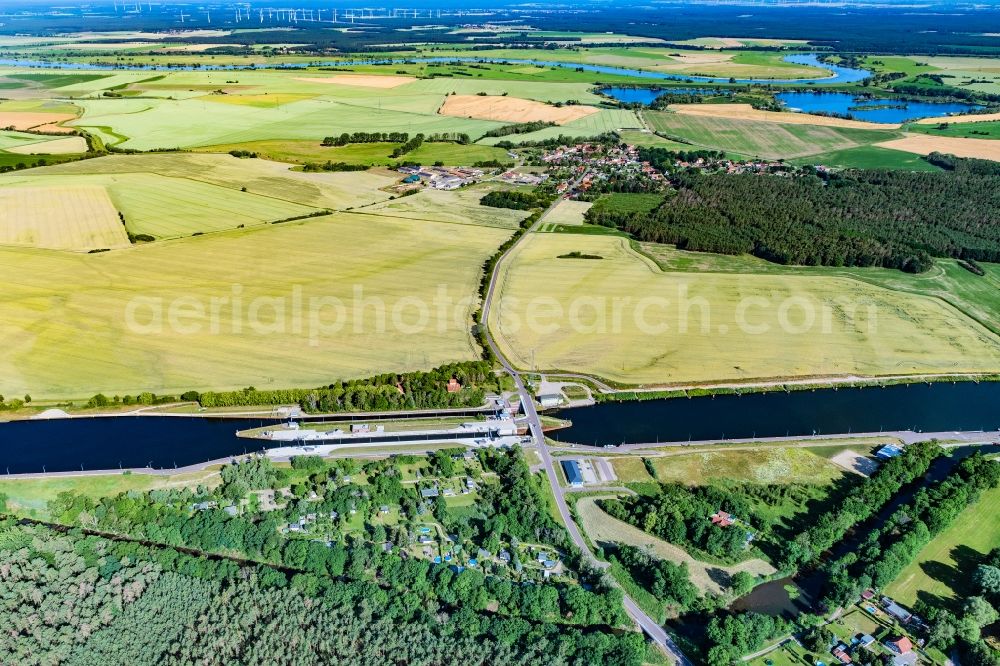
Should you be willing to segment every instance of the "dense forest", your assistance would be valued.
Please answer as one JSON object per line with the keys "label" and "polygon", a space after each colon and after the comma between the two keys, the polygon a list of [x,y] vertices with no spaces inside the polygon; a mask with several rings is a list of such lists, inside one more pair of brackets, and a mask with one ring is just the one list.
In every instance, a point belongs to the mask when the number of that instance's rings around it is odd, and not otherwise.
{"label": "dense forest", "polygon": [[947,169],[940,172],[920,172],[865,170],[792,176],[780,175],[678,173],[672,179],[677,192],[649,215],[596,209],[587,212],[589,222],[617,227],[644,241],[675,244],[682,249],[730,254],[751,254],[780,264],[846,266],[881,266],[919,273],[932,266],[932,256],[1000,262],[1000,187],[1000,170],[994,163],[932,155],[929,160]]}
{"label": "dense forest", "polygon": [[[488,613],[470,604],[455,610],[419,591],[390,591],[369,580],[340,581],[317,575],[194,555],[167,548],[113,541],[102,537],[7,521],[0,522],[0,616],[5,630],[0,635],[0,664],[102,666],[108,664],[154,665],[175,664],[284,664],[297,666],[321,663],[384,664],[389,663],[474,665],[500,663],[545,664],[600,663],[623,666],[642,663],[645,645],[638,633],[617,634],[597,628],[580,629]],[[459,576],[451,577],[447,587],[463,597],[480,589],[481,582]]]}
{"label": "dense forest", "polygon": [[[48,505],[57,522],[133,544],[154,544],[155,560],[167,569],[186,574],[194,569],[221,570],[228,577],[235,572],[246,587],[235,592],[228,582],[208,595],[210,602],[221,593],[233,605],[232,595],[261,593],[260,588],[291,588],[311,598],[340,594],[341,587],[362,586],[378,615],[388,611],[377,606],[383,598],[402,599],[409,613],[403,621],[419,625],[424,611],[437,627],[452,614],[461,615],[468,626],[485,627],[496,621],[518,636],[540,626],[559,636],[605,635],[610,641],[608,651],[597,650],[618,663],[631,663],[632,637],[611,638],[608,629],[626,625],[621,593],[596,570],[574,573],[579,583],[515,580],[505,567],[458,568],[402,554],[414,536],[408,526],[426,510],[416,485],[402,485],[399,465],[425,461],[433,475],[452,476],[463,450],[442,450],[429,458],[404,456],[361,463],[350,459],[331,461],[306,456],[292,459],[292,470],[274,467],[267,457],[254,457],[221,469],[222,484],[214,488],[168,488],[96,499],[65,492]],[[431,510],[454,539],[472,552],[481,547],[497,553],[502,539],[516,555],[511,565],[521,570],[513,544],[524,541],[570,548],[565,531],[544,510],[545,503],[519,449],[478,451],[483,471],[498,476],[497,482],[484,483],[473,509],[456,517],[449,515],[440,496]],[[324,516],[331,513],[340,518],[319,534],[283,534],[280,528],[306,513]],[[289,486],[292,493],[285,507],[258,510],[258,491]],[[384,525],[371,523],[381,504],[400,507],[400,523]],[[325,661],[307,652],[278,662],[258,656],[245,663],[314,663]],[[302,619],[312,603],[305,603],[295,633],[310,641],[313,619]],[[98,577],[114,579],[124,567],[98,562]],[[340,531],[355,513],[364,518],[364,532]],[[198,555],[196,564],[180,565],[180,551]],[[124,650],[143,644],[140,638],[130,638],[118,647]],[[450,657],[443,662],[416,656],[417,663],[455,663]],[[579,561],[575,552],[564,550],[566,563]],[[271,623],[265,598],[260,621]],[[580,660],[564,648],[565,664]],[[152,607],[171,602],[155,594]],[[141,586],[127,588],[127,594],[141,595]],[[248,570],[259,572],[261,584],[254,581]],[[530,651],[510,653],[531,660]],[[0,528],[0,550],[6,543]],[[69,663],[101,663],[99,659]],[[88,632],[97,632],[98,626],[88,625]],[[173,620],[187,623],[187,615]],[[450,637],[455,628],[443,628]],[[240,624],[239,615],[228,619]]]}

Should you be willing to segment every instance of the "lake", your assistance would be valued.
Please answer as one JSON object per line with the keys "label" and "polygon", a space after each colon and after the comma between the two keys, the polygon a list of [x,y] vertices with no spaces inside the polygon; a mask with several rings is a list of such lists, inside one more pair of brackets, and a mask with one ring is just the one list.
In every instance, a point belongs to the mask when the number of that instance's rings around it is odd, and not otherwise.
{"label": "lake", "polygon": [[806,91],[802,92],[779,92],[774,97],[790,110],[807,113],[823,113],[848,114],[855,119],[877,123],[893,124],[902,123],[922,118],[942,116],[965,113],[981,108],[972,104],[956,102],[923,102],[887,99],[860,99],[849,93],[821,92]]}
{"label": "lake", "polygon": [[[321,61],[275,65],[272,69],[300,69],[308,66],[323,67],[341,67],[378,64],[427,63],[446,63],[450,62],[529,65],[543,67],[558,67],[614,75],[629,76],[637,78],[715,83],[769,83],[824,84],[857,82],[871,76],[869,71],[844,67],[820,62],[817,54],[786,55],[783,60],[792,63],[808,65],[827,70],[827,75],[811,79],[780,79],[772,78],[730,79],[726,77],[692,76],[645,70],[532,59],[457,57],[378,58],[359,60]],[[253,65],[203,65],[198,67],[183,65],[178,66],[107,63],[76,63],[17,58],[0,58],[0,66],[14,66],[55,69],[94,70],[135,70],[192,71],[196,70],[215,71],[269,69],[266,64],[261,67]]]}
{"label": "lake", "polygon": [[593,406],[553,411],[551,415],[571,420],[573,426],[548,433],[554,440],[590,445],[693,441],[702,440],[904,430],[931,432],[963,430],[997,430],[1000,426],[1000,383],[957,383],[905,384],[887,387],[845,388],[706,397],[601,403]]}

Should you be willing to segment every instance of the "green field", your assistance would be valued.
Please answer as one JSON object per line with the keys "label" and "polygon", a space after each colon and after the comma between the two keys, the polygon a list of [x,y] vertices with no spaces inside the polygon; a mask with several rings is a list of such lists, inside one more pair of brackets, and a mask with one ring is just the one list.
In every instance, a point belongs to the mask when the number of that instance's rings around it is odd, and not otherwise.
{"label": "green field", "polygon": [[817,154],[802,158],[788,160],[791,164],[812,165],[822,165],[835,168],[876,169],[896,169],[918,171],[934,171],[939,170],[917,154],[870,145],[865,145],[852,148]]}
{"label": "green field", "polygon": [[[994,334],[956,309],[935,298],[917,296],[818,271],[810,275],[662,272],[652,261],[633,252],[627,240],[608,236],[568,234],[535,234],[504,265],[497,305],[491,312],[490,326],[503,351],[518,367],[570,371],[593,374],[624,384],[687,384],[714,381],[748,382],[795,377],[976,372],[1000,370],[1000,342]],[[605,257],[598,261],[551,261],[556,257],[574,251]],[[632,298],[616,307],[615,299]]]}
{"label": "green field", "polygon": [[804,448],[764,448],[752,450],[719,451],[652,458],[659,481],[683,483],[691,485],[704,485],[718,480],[729,479],[763,484],[800,483],[827,485],[844,474],[843,469]]}
{"label": "green field", "polygon": [[1000,139],[1000,121],[985,121],[981,122],[946,123],[944,126],[914,123],[907,126],[907,131],[938,136],[983,139]]}
{"label": "green field", "polygon": [[914,560],[885,591],[895,599],[910,607],[919,599],[936,606],[952,607],[974,593],[971,583],[971,575],[977,565],[990,550],[1000,546],[1000,521],[996,520],[996,508],[1000,500],[1000,489],[993,489],[984,493],[977,503],[966,509],[948,528],[922,549]]}
{"label": "green field", "polygon": [[[344,378],[434,367],[448,362],[479,357],[469,329],[482,263],[509,234],[509,230],[340,212],[327,217],[137,246],[99,254],[78,254],[14,248],[0,249],[0,276],[6,288],[0,311],[0,335],[7,343],[0,365],[0,394],[79,399],[101,391],[112,396],[139,392],[176,393],[191,389],[313,386]],[[442,312],[434,300],[443,296],[453,304]]]}
{"label": "green field", "polygon": [[295,163],[316,162],[320,163],[328,161],[368,165],[396,165],[404,162],[416,162],[426,165],[441,162],[450,166],[470,166],[478,162],[497,161],[511,163],[506,150],[485,145],[473,144],[464,145],[448,142],[426,142],[417,149],[399,158],[389,157],[398,144],[380,143],[356,144],[340,147],[323,147],[319,141],[290,141],[270,140],[211,146],[198,149],[207,152],[228,152],[232,150],[243,150],[255,152],[262,157],[274,160]]}
{"label": "green field", "polygon": [[766,158],[770,159],[803,157],[864,146],[899,137],[898,132],[886,130],[847,128],[829,126],[767,122],[763,121],[690,115],[663,111],[644,111],[643,115],[654,131],[668,138],[680,139],[697,147],[718,150],[738,156]]}

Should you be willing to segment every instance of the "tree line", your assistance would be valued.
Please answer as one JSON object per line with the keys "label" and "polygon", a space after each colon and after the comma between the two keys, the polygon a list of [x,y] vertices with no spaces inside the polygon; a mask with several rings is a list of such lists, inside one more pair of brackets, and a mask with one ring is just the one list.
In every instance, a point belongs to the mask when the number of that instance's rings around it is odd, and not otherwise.
{"label": "tree line", "polygon": [[844,538],[848,531],[858,524],[872,517],[884,506],[906,485],[925,475],[934,459],[943,454],[936,440],[906,445],[901,455],[883,462],[879,468],[861,483],[853,486],[840,502],[828,506],[811,520],[811,525],[785,542],[779,569],[790,570],[814,562],[822,553]]}
{"label": "tree line", "polygon": [[[358,380],[344,380],[321,387],[305,389],[283,389],[261,390],[251,387],[236,391],[208,392],[197,394],[184,394],[198,400],[202,407],[227,407],[286,404],[298,404],[307,411],[320,412],[380,411],[398,409],[426,409],[482,406],[487,391],[500,391],[500,383],[489,362],[483,361],[469,361],[444,365],[429,371],[417,371],[399,374],[389,373]],[[463,388],[458,391],[449,393],[446,386],[453,377]]]}

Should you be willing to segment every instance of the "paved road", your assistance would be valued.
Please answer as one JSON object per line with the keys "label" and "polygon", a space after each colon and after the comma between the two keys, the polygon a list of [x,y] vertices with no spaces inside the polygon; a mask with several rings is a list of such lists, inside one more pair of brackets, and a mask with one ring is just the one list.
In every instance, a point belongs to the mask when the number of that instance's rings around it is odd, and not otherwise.
{"label": "paved road", "polygon": [[[699,440],[678,442],[654,442],[612,445],[601,447],[582,444],[554,446],[552,450],[580,453],[596,453],[609,454],[654,452],[655,449],[711,446],[716,445],[730,447],[734,450],[742,448],[752,448],[757,445],[787,443],[805,447],[829,444],[837,440],[844,440],[885,437],[897,439],[907,444],[934,439],[961,444],[985,444],[1000,441],[1000,431],[964,431],[918,432],[908,431],[892,431],[813,435]],[[752,445],[747,447],[739,445]]]}
{"label": "paved road", "polygon": [[[527,419],[531,435],[539,453],[561,517],[573,541],[590,563],[602,569],[608,565],[597,560],[572,517],[565,499],[564,490],[559,483],[554,460],[546,444],[541,424],[534,401],[518,371],[509,363],[495,342],[487,322],[499,275],[504,262],[523,240],[534,232],[559,201],[558,198],[539,218],[534,225],[503,254],[497,262],[491,275],[482,310],[482,320],[486,341],[506,372],[513,378]],[[662,627],[639,608],[626,593],[623,600],[625,610],[647,636],[670,655],[679,666],[692,666],[690,662]]]}

